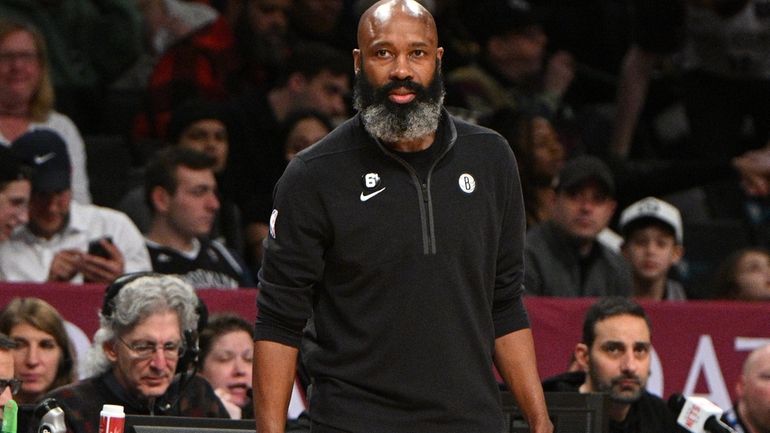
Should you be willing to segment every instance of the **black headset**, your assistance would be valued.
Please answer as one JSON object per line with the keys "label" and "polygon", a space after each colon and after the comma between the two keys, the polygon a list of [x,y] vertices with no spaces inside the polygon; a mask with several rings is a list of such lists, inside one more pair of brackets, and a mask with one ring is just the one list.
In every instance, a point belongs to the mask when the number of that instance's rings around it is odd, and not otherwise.
{"label": "black headset", "polygon": [[[183,336],[186,350],[183,356],[179,358],[176,369],[176,373],[185,373],[191,368],[197,367],[200,350],[198,343],[198,336],[207,324],[208,316],[208,310],[205,304],[196,293],[197,303],[195,310],[198,315],[197,329],[183,329]],[[149,271],[144,271],[125,274],[118,277],[107,286],[101,310],[102,316],[111,320],[115,307],[115,298],[123,287],[136,280],[143,277],[160,277],[168,275]]]}

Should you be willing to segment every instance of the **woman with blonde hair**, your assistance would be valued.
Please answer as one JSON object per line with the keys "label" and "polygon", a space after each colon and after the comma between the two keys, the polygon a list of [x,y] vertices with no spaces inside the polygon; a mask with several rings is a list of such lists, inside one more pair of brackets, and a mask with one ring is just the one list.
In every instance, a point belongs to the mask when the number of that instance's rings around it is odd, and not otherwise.
{"label": "woman with blonde hair", "polygon": [[17,139],[28,132],[37,129],[49,129],[59,134],[66,143],[73,169],[72,176],[72,184],[73,198],[79,202],[86,204],[91,202],[86,167],[85,145],[79,130],[69,117],[54,110],[54,94],[46,48],[45,40],[38,30],[23,22],[0,18],[0,145],[9,146]]}
{"label": "woman with blonde hair", "polygon": [[35,404],[49,391],[75,381],[74,352],[64,326],[64,321],[56,309],[42,299],[31,297],[27,298],[14,298],[0,313],[0,333],[6,334],[18,344],[14,352],[15,375],[23,381],[21,389],[14,399],[20,404]]}

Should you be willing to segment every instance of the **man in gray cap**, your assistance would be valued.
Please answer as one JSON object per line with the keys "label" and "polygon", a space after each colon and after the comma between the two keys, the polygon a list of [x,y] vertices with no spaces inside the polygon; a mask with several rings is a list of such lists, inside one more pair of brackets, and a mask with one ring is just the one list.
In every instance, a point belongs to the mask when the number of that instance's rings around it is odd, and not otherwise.
{"label": "man in gray cap", "polygon": [[590,156],[581,156],[573,159],[566,164],[559,176],[552,219],[532,229],[527,235],[526,250],[525,290],[529,295],[574,297],[589,296],[630,295],[632,284],[630,269],[622,256],[598,241],[596,236],[608,226],[616,207],[614,178],[606,164],[598,158]]}
{"label": "man in gray cap", "polygon": [[73,201],[71,185],[72,173],[71,163],[65,143],[58,134],[50,130],[41,129],[29,132],[15,141],[11,148],[18,158],[32,167],[32,191],[29,204],[29,222],[11,235],[8,241],[0,245],[0,273],[9,281],[109,282],[125,272],[146,271],[151,269],[150,259],[141,234],[126,215],[114,210],[91,205],[84,205]]}

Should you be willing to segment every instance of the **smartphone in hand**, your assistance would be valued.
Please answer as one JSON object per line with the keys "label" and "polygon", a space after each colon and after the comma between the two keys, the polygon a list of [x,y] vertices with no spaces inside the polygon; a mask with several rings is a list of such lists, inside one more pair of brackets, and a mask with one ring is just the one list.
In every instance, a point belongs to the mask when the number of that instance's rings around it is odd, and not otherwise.
{"label": "smartphone in hand", "polygon": [[89,242],[88,250],[88,254],[110,259],[111,257],[110,253],[107,250],[99,241],[103,239],[112,244],[112,238],[108,236],[102,238],[93,240]]}

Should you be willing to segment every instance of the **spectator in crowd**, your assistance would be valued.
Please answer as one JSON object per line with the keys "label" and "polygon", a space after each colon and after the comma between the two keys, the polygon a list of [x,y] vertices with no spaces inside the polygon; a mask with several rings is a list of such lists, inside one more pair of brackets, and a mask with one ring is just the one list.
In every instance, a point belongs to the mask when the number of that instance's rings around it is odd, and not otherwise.
{"label": "spectator in crowd", "polygon": [[32,297],[28,298],[14,298],[0,313],[0,332],[7,335],[16,342],[16,347],[14,351],[15,375],[22,380],[22,387],[14,399],[21,404],[37,404],[47,392],[75,381],[76,375],[74,351],[66,331],[63,320],[58,311],[44,300]]}
{"label": "spectator in crowd", "polygon": [[530,295],[571,297],[588,296],[630,295],[632,284],[630,269],[622,256],[597,240],[600,233],[607,228],[616,208],[614,178],[605,163],[593,156],[579,156],[568,161],[560,173],[556,191],[556,197],[551,219],[530,230],[527,235],[526,254],[525,288]]}
{"label": "spectator in crowd", "polygon": [[7,240],[15,228],[27,222],[28,218],[28,208],[31,185],[29,179],[30,173],[10,150],[0,146],[0,242]]}
{"label": "spectator in crowd", "polygon": [[177,277],[150,273],[123,275],[108,286],[99,316],[100,326],[86,360],[91,377],[53,391],[46,396],[55,398],[64,411],[68,433],[98,433],[100,414],[103,404],[123,405],[126,413],[131,414],[228,418],[228,413],[207,381],[194,375],[175,375],[177,366],[190,348],[183,333],[197,328],[198,316],[196,309],[199,301],[192,287]]}
{"label": "spectator in crowd", "polygon": [[551,218],[555,202],[555,187],[559,173],[564,166],[566,158],[566,150],[550,121],[544,117],[533,113],[502,109],[489,119],[487,125],[505,137],[514,151],[521,180],[526,213],[528,230]]}
{"label": "spectator in crowd", "polygon": [[39,31],[29,25],[7,19],[8,15],[0,14],[0,35],[0,144],[7,147],[30,131],[45,129],[54,130],[63,138],[72,162],[72,186],[73,198],[81,204],[91,203],[84,142],[77,127],[67,116],[54,110],[54,90],[51,82],[49,60],[45,40]]}
{"label": "spectator in crowd", "polygon": [[723,414],[722,421],[734,429],[736,433],[761,433],[770,431],[770,380],[767,373],[770,369],[770,345],[765,345],[751,352],[744,363],[742,372],[735,386],[735,394],[737,398],[732,408]]}
{"label": "spectator in crowd", "polygon": [[714,297],[718,299],[724,299],[748,301],[761,301],[770,300],[770,251],[760,247],[750,247],[741,249],[730,254],[719,264],[714,277]]}
{"label": "spectator in crowd", "polygon": [[219,205],[217,194],[217,184],[214,173],[215,160],[206,154],[182,147],[170,147],[159,152],[148,165],[145,175],[146,200],[150,204],[153,214],[151,226],[146,236],[146,241],[154,271],[166,274],[178,274],[196,288],[231,288],[256,286],[242,260],[218,241],[208,239]]}
{"label": "spectator in crowd", "polygon": [[164,137],[172,110],[190,99],[202,99],[221,102],[250,89],[262,88],[277,78],[278,71],[289,55],[293,41],[289,31],[289,12],[294,0],[244,0],[240,14],[222,14],[210,24],[197,30],[167,49],[155,65],[148,82],[147,105],[137,118],[134,127],[135,138]]}
{"label": "spectator in crowd", "polygon": [[313,431],[463,432],[503,430],[498,386],[489,368],[494,364],[511,389],[533,432],[552,432],[536,369],[533,340],[522,301],[524,214],[516,165],[510,147],[498,133],[454,118],[443,109],[443,88],[440,70],[443,48],[439,47],[435,23],[430,13],[415,0],[379,0],[362,15],[358,29],[358,47],[353,53],[356,81],[354,103],[360,113],[293,159],[276,186],[275,201],[261,274],[255,349],[254,386],[255,411],[258,432],[282,431],[300,345],[313,383],[309,394]]}
{"label": "spectator in crowd", "polygon": [[136,62],[117,79],[112,83],[112,87],[116,88],[132,90],[145,88],[149,77],[155,64],[167,49],[188,35],[200,29],[216,20],[219,14],[217,10],[210,6],[197,1],[177,0],[137,0],[136,4],[141,15],[143,27],[142,38],[142,51]]}
{"label": "spectator in crowd", "polygon": [[21,159],[33,167],[32,188],[29,210],[29,222],[22,228],[13,233],[10,239],[0,246],[0,272],[10,281],[22,281],[107,282],[126,271],[132,272],[151,269],[151,264],[141,234],[126,215],[114,210],[91,205],[85,205],[72,200],[71,177],[71,167],[66,146],[59,135],[49,130],[37,130],[27,134],[15,143],[12,149]]}
{"label": "spectator in crowd", "polygon": [[680,53],[679,67],[686,118],[691,136],[688,157],[726,160],[748,149],[765,146],[770,133],[770,60],[767,55],[770,45],[770,15],[764,2],[753,0],[732,1],[664,0],[660,1],[634,1],[633,41],[624,58],[617,98],[617,112],[612,151],[619,156],[628,156],[633,142],[635,129],[647,95],[650,81],[658,67],[675,53]]}
{"label": "spectator in crowd", "polygon": [[[223,185],[229,173],[227,169],[230,145],[231,121],[225,109],[220,104],[204,101],[191,101],[175,109],[169,124],[166,142],[171,145],[203,152],[214,159],[214,170],[218,185]],[[242,220],[240,211],[236,205],[229,197],[231,193],[219,190],[218,195],[220,205],[209,237],[218,241],[242,256],[244,252]],[[150,229],[152,213],[142,184],[131,190],[122,198],[117,207],[132,219],[142,233],[146,233]]]}
{"label": "spectator in crowd", "polygon": [[343,0],[294,0],[289,21],[293,32],[300,40],[321,42],[347,52],[355,47],[355,21],[352,16],[352,11],[350,5],[354,2],[347,2]]}
{"label": "spectator in crowd", "polygon": [[[14,359],[12,350],[16,348],[16,343],[5,335],[0,334],[0,385],[2,385],[2,390],[0,390],[0,408],[4,408],[7,402],[13,399],[13,396],[21,389],[21,381],[15,377],[14,370]],[[2,426],[2,421],[4,411],[0,409],[0,426]]]}
{"label": "spectator in crowd", "polygon": [[280,126],[291,112],[301,109],[315,109],[332,118],[346,115],[348,111],[346,99],[350,89],[349,67],[351,60],[342,52],[318,43],[303,43],[295,47],[283,73],[276,84],[265,91],[245,94],[233,102],[232,109],[237,126],[232,136],[231,146],[230,183],[222,188],[233,193],[233,197],[243,213],[248,263],[260,266],[262,254],[262,242],[267,235],[274,186],[286,166],[283,135]]}
{"label": "spectator in crowd", "polygon": [[572,56],[564,51],[555,53],[545,61],[547,40],[538,16],[526,0],[511,1],[503,0],[464,0],[461,6],[469,31],[475,38],[480,48],[479,61],[469,65],[459,67],[447,74],[448,94],[447,106],[455,106],[470,110],[466,114],[473,119],[483,119],[504,108],[537,112],[553,122],[562,108],[562,99],[571,83],[574,73]]}
{"label": "spectator in crowd", "polygon": [[671,433],[678,432],[675,417],[662,399],[648,392],[645,388],[650,375],[652,344],[649,320],[643,308],[631,299],[623,297],[606,297],[599,300],[588,309],[584,320],[582,340],[575,347],[574,354],[580,370],[545,379],[543,387],[547,391],[590,393],[601,392],[609,394],[610,401],[609,416],[611,433],[644,433],[648,432]]}
{"label": "spectator in crowd", "polygon": [[622,253],[630,264],[633,275],[633,286],[632,295],[637,298],[660,300],[686,300],[686,294],[681,283],[669,277],[672,268],[678,264],[684,253],[682,220],[679,210],[669,203],[654,197],[647,197],[631,205],[621,213],[619,224],[623,238]]}
{"label": "spectator in crowd", "polygon": [[200,353],[199,357],[200,363],[199,374],[207,380],[221,399],[233,419],[253,418],[253,404],[251,396],[252,384],[253,338],[253,326],[243,318],[233,313],[212,314],[199,338]]}
{"label": "spectator in crowd", "polygon": [[[134,0],[3,0],[0,4],[0,16],[22,20],[35,26],[44,36],[48,48],[48,60],[36,60],[43,63],[47,74],[50,65],[51,80],[56,92],[58,110],[68,115],[85,134],[110,132],[100,128],[105,112],[109,113],[111,107],[104,105],[106,89],[109,85],[135,63],[141,52],[141,35],[142,27],[141,16]],[[42,59],[42,52],[38,43],[37,59]],[[73,158],[80,157],[71,151]],[[76,198],[80,199],[79,189]]]}
{"label": "spectator in crowd", "polygon": [[316,110],[299,110],[288,114],[283,124],[283,131],[282,135],[284,138],[285,160],[287,163],[293,159],[296,154],[325,137],[333,128],[331,121],[327,116]]}

